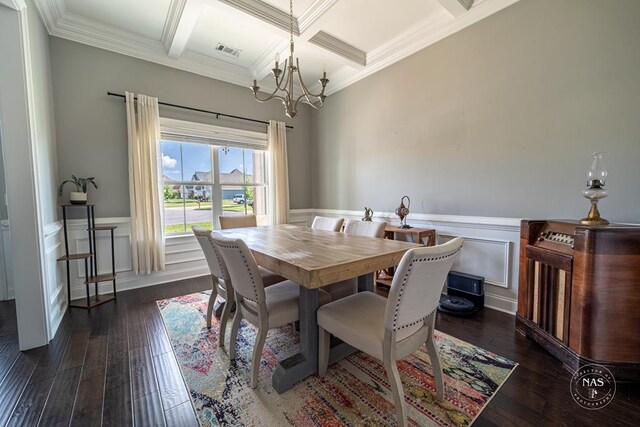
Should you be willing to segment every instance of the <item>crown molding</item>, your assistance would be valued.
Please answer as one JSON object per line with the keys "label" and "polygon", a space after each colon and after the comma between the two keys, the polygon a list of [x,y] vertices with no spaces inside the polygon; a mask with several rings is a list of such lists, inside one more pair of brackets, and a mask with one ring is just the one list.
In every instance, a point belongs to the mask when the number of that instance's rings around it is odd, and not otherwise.
{"label": "crown molding", "polygon": [[[288,46],[288,39],[275,43],[248,68],[228,63],[221,60],[186,50],[177,58],[168,57],[167,51],[180,24],[180,17],[189,0],[172,0],[161,40],[155,40],[111,27],[96,21],[72,14],[64,9],[64,0],[33,0],[50,35],[182,70],[245,87],[249,85],[254,72],[259,81],[269,74],[272,60],[276,53],[284,53]],[[455,18],[444,8],[437,14],[420,22],[392,40],[369,52],[363,52],[323,32],[316,33],[310,42],[350,62],[329,76],[331,80],[325,94],[330,95],[393,64],[422,49],[519,1],[515,0],[476,0],[469,11]],[[289,14],[259,0],[216,0],[221,4],[236,8],[289,33]],[[306,31],[312,32],[317,20],[340,0],[316,0],[300,17]],[[275,89],[275,84],[267,82],[261,90],[268,93]],[[299,35],[298,21],[294,19],[294,34]],[[313,84],[310,89],[317,91],[320,84]],[[25,0],[0,0],[21,3]]]}
{"label": "crown molding", "polygon": [[[187,0],[180,12],[177,24],[170,39],[165,40],[163,31],[163,38],[162,43],[166,48],[168,43],[168,47],[167,52],[170,58],[179,58],[185,50],[188,42],[194,30],[204,6],[203,0]],[[174,17],[169,18],[174,22],[176,18]]]}
{"label": "crown molding", "polygon": [[162,33],[161,40],[162,43],[169,52],[171,44],[179,24],[182,13],[185,7],[187,0],[171,0],[168,13],[165,22]]}
{"label": "crown molding", "polygon": [[289,46],[289,40],[281,39],[274,42],[250,67],[250,72],[258,82],[271,73],[271,70],[274,63],[276,54],[280,54],[281,57],[288,57],[286,53]]}
{"label": "crown molding", "polygon": [[55,29],[56,23],[60,20],[64,13],[64,7],[62,3],[56,0],[35,0],[34,2],[37,9],[50,35]]}
{"label": "crown molding", "polygon": [[460,16],[468,11],[472,6],[475,0],[435,0],[440,4],[453,16],[456,17]]}
{"label": "crown molding", "polygon": [[298,20],[299,30],[301,35],[305,34],[307,30],[323,16],[332,6],[336,4],[340,0],[317,0],[312,4],[299,16]]}
{"label": "crown molding", "polygon": [[344,58],[362,67],[366,66],[366,60],[367,56],[365,52],[349,44],[338,39],[323,31],[318,31],[313,37],[309,39],[309,42]]}
{"label": "crown molding", "polygon": [[[259,0],[217,0],[220,2],[243,12],[258,19],[284,31],[290,34],[290,17],[289,13],[283,11],[271,5]],[[293,23],[293,35],[300,36],[298,21],[294,16]]]}
{"label": "crown molding", "polygon": [[0,0],[0,6],[4,5],[5,6],[9,8],[17,11],[21,11],[27,7],[26,2],[23,0]]}
{"label": "crown molding", "polygon": [[466,14],[451,20],[451,15],[444,9],[438,14],[420,22],[402,34],[367,54],[367,67],[357,71],[341,79],[333,78],[333,83],[331,87],[327,87],[327,95],[330,95],[391,65],[479,21],[506,7],[518,2],[520,0],[485,0],[475,4]]}

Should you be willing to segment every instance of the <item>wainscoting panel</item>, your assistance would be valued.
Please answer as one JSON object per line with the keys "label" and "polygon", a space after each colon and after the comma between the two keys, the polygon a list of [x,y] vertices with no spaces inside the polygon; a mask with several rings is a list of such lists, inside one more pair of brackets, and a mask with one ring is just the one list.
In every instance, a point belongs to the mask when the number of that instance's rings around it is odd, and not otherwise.
{"label": "wainscoting panel", "polygon": [[48,305],[48,328],[49,340],[54,337],[67,308],[67,304],[65,268],[64,263],[58,262],[57,258],[64,255],[64,243],[62,235],[62,225],[58,222],[44,226],[44,233],[45,259],[45,279],[46,293]]}
{"label": "wainscoting panel", "polygon": [[[517,306],[517,286],[519,242],[519,219],[417,214],[410,214],[408,223],[416,227],[436,228],[439,243],[457,236],[464,236],[466,241],[460,259],[454,268],[460,271],[485,277],[485,296],[486,306],[513,314]],[[119,291],[164,283],[209,274],[204,256],[195,238],[191,234],[169,237],[166,241],[166,270],[148,275],[136,275],[131,271],[130,232],[129,218],[97,218],[96,223],[102,225],[111,224],[116,225],[116,253],[117,287]],[[290,224],[309,226],[316,215],[357,219],[362,219],[363,212],[320,209],[295,209],[290,211]],[[87,250],[86,222],[81,220],[70,221],[69,233],[70,247],[79,250]],[[83,265],[73,263],[72,268],[72,299],[82,298],[85,294]],[[98,264],[101,272],[109,271],[111,264],[107,233],[99,237]],[[374,221],[384,221],[398,225],[400,220],[392,212],[374,214]],[[111,283],[104,283],[99,286],[99,292],[109,292]]]}
{"label": "wainscoting panel", "polygon": [[[464,247],[458,258],[454,263],[452,270],[483,276],[485,279],[485,284],[495,285],[503,288],[509,288],[510,281],[511,261],[511,241],[465,237]],[[439,234],[439,243],[444,243],[456,237],[458,237],[444,234]]]}
{"label": "wainscoting panel", "polygon": [[[454,270],[485,277],[485,306],[515,315],[517,307],[517,289],[520,219],[512,218],[478,217],[447,215],[412,214],[408,218],[408,224],[416,227],[436,229],[438,244],[459,236],[465,237],[465,242],[460,257],[454,266]],[[315,215],[361,220],[364,211],[353,211],[321,209],[290,210],[290,222],[301,225],[310,225]],[[379,212],[374,214],[373,221],[383,221],[399,226],[399,218],[391,212]]]}
{"label": "wainscoting panel", "polygon": [[8,220],[2,220],[0,223],[0,237],[2,241],[2,261],[3,273],[0,273],[0,281],[4,281],[2,284],[6,290],[5,298],[10,300],[15,298],[15,285],[13,267],[13,262],[11,242],[11,234]]}
{"label": "wainscoting panel", "polygon": [[[210,274],[204,256],[195,238],[191,234],[166,238],[165,253],[166,270],[148,275],[137,275],[132,271],[131,250],[130,242],[131,236],[130,221],[128,217],[117,217],[115,218],[96,218],[96,225],[117,225],[118,227],[114,232],[114,246],[117,277],[116,284],[118,292],[126,290],[165,283]],[[80,252],[88,251],[88,238],[85,220],[70,220],[68,224],[69,250]],[[98,256],[97,260],[99,273],[106,273],[111,271],[111,259],[110,236],[109,232],[102,231],[96,233]],[[84,275],[84,262],[76,262],[71,264],[71,289],[72,299],[84,298],[85,294]],[[106,293],[111,292],[112,286],[111,282],[99,283],[98,293]],[[94,294],[93,284],[90,288],[90,295]]]}

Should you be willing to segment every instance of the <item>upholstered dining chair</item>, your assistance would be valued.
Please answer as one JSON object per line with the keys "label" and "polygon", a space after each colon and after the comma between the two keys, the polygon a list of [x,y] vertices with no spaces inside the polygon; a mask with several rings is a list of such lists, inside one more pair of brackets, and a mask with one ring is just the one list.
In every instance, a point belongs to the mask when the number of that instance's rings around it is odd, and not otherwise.
{"label": "upholstered dining chair", "polygon": [[[258,384],[258,378],[261,355],[268,330],[299,320],[299,285],[293,281],[287,280],[265,288],[255,260],[249,248],[241,239],[230,239],[213,232],[212,237],[224,260],[234,287],[237,307],[231,331],[229,357],[234,360],[236,351],[236,342],[241,320],[245,319],[258,328],[253,351],[251,382],[251,387],[256,388]],[[330,297],[326,292],[319,290],[319,306],[330,301]]]}
{"label": "upholstered dining chair", "polygon": [[249,215],[227,216],[219,216],[219,220],[221,229],[241,228],[250,227],[257,227],[257,220],[255,215],[251,214]]}
{"label": "upholstered dining chair", "polygon": [[[384,222],[362,221],[358,220],[348,219],[345,223],[344,232],[345,234],[381,238],[384,236],[385,229],[387,224]],[[331,295],[332,301],[335,301],[358,292],[358,283],[357,278],[351,278],[324,287],[323,289]]]}
{"label": "upholstered dining chair", "polygon": [[[206,320],[206,324],[207,328],[211,328],[211,323],[213,312],[215,302],[218,296],[224,299],[224,305],[222,313],[220,317],[219,342],[219,347],[224,347],[226,325],[235,299],[232,285],[227,268],[221,255],[214,243],[211,237],[211,230],[207,230],[197,226],[192,226],[193,232],[204,253],[212,278],[212,291],[208,302]],[[259,267],[258,270],[265,286],[270,286],[283,280],[281,276],[276,275],[268,270]]]}
{"label": "upholstered dining chair", "polygon": [[313,220],[311,228],[314,229],[329,231],[335,231],[337,232],[341,230],[344,220],[343,218],[333,218],[317,216]]}
{"label": "upholstered dining chair", "polygon": [[393,394],[396,410],[397,421],[400,426],[406,426],[406,417],[404,393],[396,362],[412,353],[425,342],[436,380],[437,398],[444,399],[444,385],[440,360],[433,336],[438,302],[448,273],[463,244],[463,238],[458,237],[442,245],[411,249],[405,253],[394,276],[389,293],[388,299],[371,292],[361,292],[320,307],[317,312],[317,319],[319,327],[319,376],[325,376],[327,371],[331,334],[354,347],[382,361],[384,365]]}

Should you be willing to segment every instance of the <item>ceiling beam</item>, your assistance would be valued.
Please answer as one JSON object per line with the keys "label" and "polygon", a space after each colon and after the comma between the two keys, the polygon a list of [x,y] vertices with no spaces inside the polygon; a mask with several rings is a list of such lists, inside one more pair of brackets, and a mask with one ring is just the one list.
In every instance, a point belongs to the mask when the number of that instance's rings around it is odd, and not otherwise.
{"label": "ceiling beam", "polygon": [[468,11],[472,7],[474,0],[437,0],[452,16],[456,17],[460,16]]}
{"label": "ceiling beam", "polygon": [[162,42],[166,49],[169,57],[174,58],[179,58],[184,52],[188,42],[194,30],[200,15],[204,6],[203,0],[172,0],[162,36]]}
{"label": "ceiling beam", "polygon": [[318,31],[313,37],[309,39],[309,42],[352,62],[360,66],[366,66],[366,54],[365,52],[322,31]]}
{"label": "ceiling beam", "polygon": [[[221,3],[225,4],[274,26],[290,34],[290,16],[288,12],[285,12],[269,4],[259,0],[217,0]],[[300,35],[298,24],[298,21],[294,16],[293,23],[293,32],[296,37]]]}
{"label": "ceiling beam", "polygon": [[300,33],[302,35],[326,13],[330,8],[336,4],[340,0],[317,0],[307,8],[303,13],[299,15],[298,21]]}

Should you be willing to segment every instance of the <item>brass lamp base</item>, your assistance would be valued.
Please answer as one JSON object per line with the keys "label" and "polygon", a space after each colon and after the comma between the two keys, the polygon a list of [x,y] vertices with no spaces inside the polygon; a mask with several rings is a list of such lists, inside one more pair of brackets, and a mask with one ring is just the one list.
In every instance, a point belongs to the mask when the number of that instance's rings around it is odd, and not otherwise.
{"label": "brass lamp base", "polygon": [[609,221],[605,219],[600,217],[600,214],[597,207],[597,200],[591,200],[592,205],[587,217],[580,220],[579,223],[587,225],[605,225],[609,224]]}

